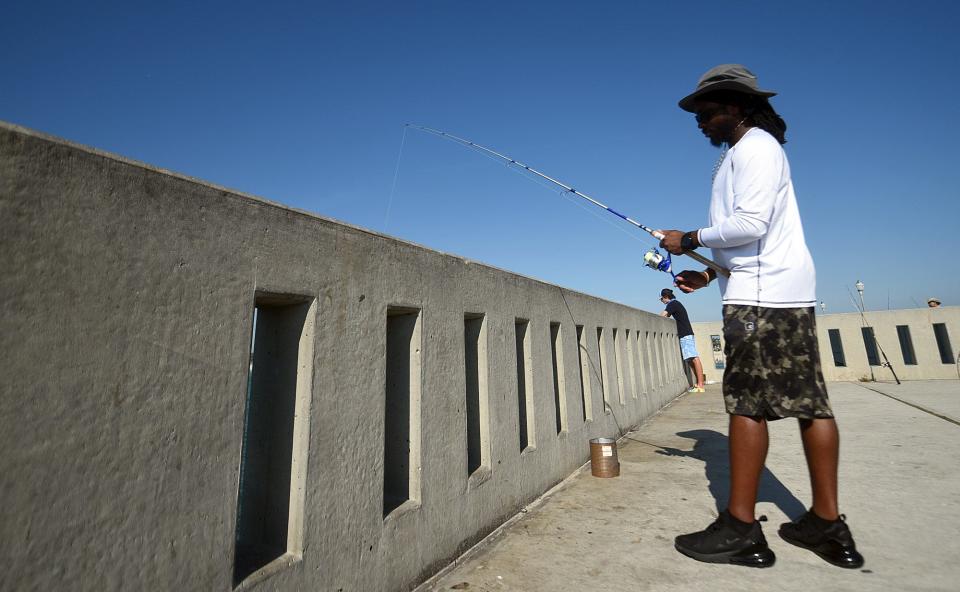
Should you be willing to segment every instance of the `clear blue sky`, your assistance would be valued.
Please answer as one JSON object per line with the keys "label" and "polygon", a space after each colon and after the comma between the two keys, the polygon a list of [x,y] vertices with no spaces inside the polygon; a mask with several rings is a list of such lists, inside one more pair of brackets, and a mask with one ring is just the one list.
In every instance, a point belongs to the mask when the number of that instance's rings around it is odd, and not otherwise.
{"label": "clear blue sky", "polygon": [[[830,312],[854,311],[847,289],[859,278],[865,283],[867,309],[915,307],[934,294],[946,305],[960,305],[960,241],[955,227],[960,219],[960,111],[954,105],[960,93],[960,3],[951,1],[657,2],[215,2],[34,2],[11,3],[0,22],[0,119],[516,272],[651,311],[661,310],[656,294],[671,278],[642,266],[642,255],[652,243],[643,234],[599,209],[594,213],[494,162],[453,143],[411,129],[400,147],[407,121],[440,128],[511,155],[653,227],[691,229],[705,224],[711,170],[717,155],[677,103],[708,67],[725,62],[744,63],[759,75],[761,85],[781,92],[772,102],[789,124],[787,148],[808,240],[818,271],[818,294]],[[695,321],[719,319],[720,301],[716,287],[682,299]]]}

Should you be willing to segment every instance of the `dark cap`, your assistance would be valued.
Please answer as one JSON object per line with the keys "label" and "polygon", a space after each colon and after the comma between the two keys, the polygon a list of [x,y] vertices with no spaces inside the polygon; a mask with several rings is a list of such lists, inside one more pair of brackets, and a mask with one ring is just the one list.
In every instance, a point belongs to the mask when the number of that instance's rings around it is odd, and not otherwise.
{"label": "dark cap", "polygon": [[767,97],[775,96],[777,92],[764,90],[759,88],[756,76],[744,66],[739,64],[722,64],[708,70],[699,80],[695,91],[679,101],[680,108],[689,112],[694,112],[694,103],[697,98],[708,93],[721,90],[727,90]]}
{"label": "dark cap", "polygon": [[665,298],[674,299],[674,294],[672,290],[667,288],[665,288],[661,290],[660,295],[661,298]]}

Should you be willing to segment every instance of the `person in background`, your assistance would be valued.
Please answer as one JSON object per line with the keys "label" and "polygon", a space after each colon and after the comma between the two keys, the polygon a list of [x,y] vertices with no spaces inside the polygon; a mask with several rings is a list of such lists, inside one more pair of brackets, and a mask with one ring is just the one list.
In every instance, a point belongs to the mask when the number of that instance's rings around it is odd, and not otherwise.
{"label": "person in background", "polygon": [[693,373],[695,384],[687,391],[693,393],[705,393],[703,369],[696,348],[694,334],[686,309],[680,302],[676,300],[673,291],[665,288],[661,290],[660,299],[666,306],[665,310],[660,313],[661,316],[674,318],[676,322],[682,358],[689,364]]}
{"label": "person in background", "polygon": [[927,305],[931,308],[935,308],[940,307],[941,303],[940,300],[934,297],[932,297],[927,300]]}
{"label": "person in background", "polygon": [[815,268],[806,243],[784,144],[787,125],[768,100],[777,93],[759,88],[756,76],[741,64],[722,64],[703,74],[694,91],[679,101],[680,108],[693,114],[699,129],[721,152],[714,169],[707,227],[689,231],[665,230],[661,246],[676,255],[702,247],[712,248],[713,259],[730,272],[718,278],[714,269],[681,271],[676,277],[676,287],[687,294],[718,280],[723,306],[723,329],[727,363],[723,380],[723,392],[729,423],[730,493],[728,506],[708,529],[675,537],[677,551],[704,562],[770,567],[776,560],[754,515],[758,489],[768,450],[768,421],[797,418],[813,492],[813,505],[801,518],[782,524],[778,532],[785,541],[810,550],[832,564],[846,568],[859,568],[865,562],[838,507],[839,431],[831,408],[821,367],[815,320]]}

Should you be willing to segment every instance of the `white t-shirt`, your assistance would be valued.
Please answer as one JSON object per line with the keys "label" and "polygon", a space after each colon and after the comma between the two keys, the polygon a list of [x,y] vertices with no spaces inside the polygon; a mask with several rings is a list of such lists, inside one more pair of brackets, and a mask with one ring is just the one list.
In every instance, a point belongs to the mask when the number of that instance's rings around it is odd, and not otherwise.
{"label": "white t-shirt", "polygon": [[727,153],[715,176],[709,213],[709,227],[699,230],[698,239],[701,244],[712,249],[713,259],[731,271],[730,279],[718,276],[723,304],[752,305],[775,308],[811,307],[815,305],[815,268],[806,244],[792,183],[786,154],[775,138],[761,128],[751,128]]}

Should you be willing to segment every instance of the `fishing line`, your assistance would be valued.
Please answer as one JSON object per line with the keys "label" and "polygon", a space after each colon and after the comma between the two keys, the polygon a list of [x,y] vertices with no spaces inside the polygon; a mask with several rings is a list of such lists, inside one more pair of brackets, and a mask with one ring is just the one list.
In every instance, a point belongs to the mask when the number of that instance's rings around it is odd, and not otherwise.
{"label": "fishing line", "polygon": [[[599,215],[596,210],[590,208],[580,200],[575,199],[571,196],[570,192],[559,188],[554,184],[550,184],[546,181],[530,174],[525,169],[513,162],[503,162],[504,166],[509,170],[543,187],[552,193],[556,193],[569,202],[603,223],[608,225],[632,239],[637,240],[646,244],[656,246],[657,244],[644,237],[628,231],[623,226],[616,224],[606,217]],[[481,151],[476,151],[482,156],[494,162],[500,164],[502,159]]]}
{"label": "fishing line", "polygon": [[[556,192],[563,198],[602,222],[622,233],[651,247],[649,251],[644,255],[644,264],[652,269],[668,273],[676,280],[676,275],[672,270],[671,256],[668,252],[664,258],[657,249],[658,243],[651,242],[648,238],[639,236],[614,223],[606,217],[599,215],[595,209],[590,208],[580,200],[574,199],[570,193],[582,196],[579,192],[562,184],[523,164],[475,144],[448,134],[427,128],[420,128],[436,135],[441,134],[453,138],[460,143],[467,143],[471,147],[480,148],[476,151],[482,156],[495,162],[503,162],[508,169],[538,184],[552,192]],[[632,223],[636,223],[590,198],[585,198]],[[656,235],[645,228],[652,236]],[[413,124],[407,124],[407,128]]]}
{"label": "fishing line", "polygon": [[[865,317],[864,310],[856,301],[853,296],[849,286],[845,286],[852,302],[859,312],[862,320],[863,327],[869,328],[875,345],[883,357],[884,361],[881,365],[889,368],[897,384],[902,384],[892,366],[876,336],[875,330],[870,326]],[[872,374],[872,366],[870,369]]]}
{"label": "fishing line", "polygon": [[[652,247],[644,256],[645,265],[655,270],[669,273],[675,280],[677,275],[673,273],[671,257],[668,252],[665,258],[657,249],[658,243],[652,242],[646,237],[629,232],[622,226],[614,223],[607,217],[603,217],[594,209],[588,207],[583,201],[573,198],[570,191],[563,189],[558,189],[555,184],[550,184],[546,181],[530,174],[528,169],[512,161],[503,163],[507,169],[521,176],[542,186],[552,193],[556,192],[567,201],[574,205],[598,220],[631,238]],[[476,151],[482,156],[497,163],[502,162],[502,158],[480,151]]]}
{"label": "fishing line", "polygon": [[[556,192],[563,198],[604,223],[632,238],[648,245],[652,245],[649,251],[643,256],[644,264],[652,269],[670,274],[675,281],[676,275],[672,269],[671,255],[667,253],[665,257],[657,249],[658,243],[651,242],[648,238],[639,236],[614,223],[606,217],[602,217],[595,209],[590,208],[580,200],[575,199],[570,195],[577,192],[565,189],[556,189],[556,181],[550,180],[555,185],[550,185],[545,181],[526,173],[533,170],[523,165],[512,161],[505,163],[508,168],[521,175],[547,188],[552,192]],[[492,160],[499,160],[494,156],[480,151],[480,154]]]}
{"label": "fishing line", "polygon": [[633,239],[652,247],[658,246],[656,242],[651,241],[640,235],[630,232],[623,227],[602,216],[593,209],[590,208],[580,201],[570,197],[569,192],[562,191],[557,192],[567,201],[596,219],[613,228],[627,236]]}
{"label": "fishing line", "polygon": [[405,125],[402,137],[400,148],[398,155],[393,181],[389,197],[384,224],[384,230],[386,230],[388,223],[395,191],[400,168],[401,159],[406,137],[407,127]]}
{"label": "fishing line", "polygon": [[[587,195],[514,159],[483,146],[440,130],[412,124],[406,124],[406,126],[413,127],[440,137],[446,138],[500,159],[521,168],[558,186],[566,191],[584,199],[633,225],[658,239],[663,239],[664,235],[660,232],[644,225],[594,199]],[[715,270],[718,274],[729,277],[729,271],[717,263],[693,251],[686,251],[684,254]]]}
{"label": "fishing line", "polygon": [[[621,438],[626,432],[620,424],[611,406],[603,395],[603,383],[601,371],[597,368],[589,354],[589,350],[577,340],[577,344],[578,350],[582,350],[587,360],[588,365],[601,387],[601,399],[605,411],[611,415],[617,428],[617,439]],[[569,315],[576,328],[577,323],[566,299],[563,288],[558,286],[559,292]],[[586,402],[581,398],[582,404]],[[598,348],[602,346],[598,342]],[[587,379],[590,379],[588,374]],[[598,351],[598,357],[600,352]]]}

